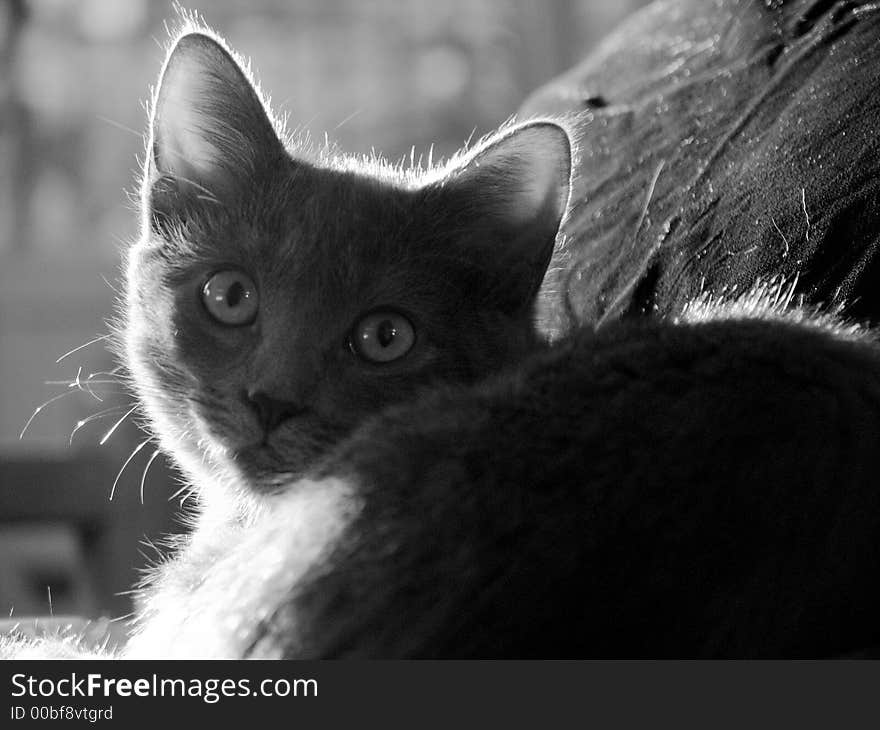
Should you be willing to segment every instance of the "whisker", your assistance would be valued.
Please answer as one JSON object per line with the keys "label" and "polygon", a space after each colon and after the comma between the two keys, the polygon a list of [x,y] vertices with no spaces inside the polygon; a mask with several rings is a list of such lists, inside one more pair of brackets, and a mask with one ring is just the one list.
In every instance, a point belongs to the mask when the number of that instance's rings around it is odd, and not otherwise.
{"label": "whisker", "polygon": [[346,117],[334,127],[334,130],[337,130],[357,116],[363,112],[363,108],[359,108],[350,114]]}
{"label": "whisker", "polygon": [[[90,374],[85,380],[89,383],[109,383],[113,382],[124,383],[124,381],[114,377],[122,370],[122,366],[118,366],[111,371],[96,371]],[[95,376],[104,375],[115,380],[99,381],[95,380]]]}
{"label": "whisker", "polygon": [[[100,402],[104,400],[93,391],[91,386],[94,384],[102,384],[92,378],[97,374],[92,372],[86,379],[84,383],[80,382],[80,387],[87,391],[91,396]],[[79,371],[76,378],[79,380]]]}
{"label": "whisker", "polygon": [[156,449],[150,457],[145,466],[140,483],[140,500],[141,504],[144,504],[144,489],[146,477],[150,467],[160,452],[160,448],[156,448]]}
{"label": "whisker", "polygon": [[111,395],[125,394],[129,392],[123,387],[115,389],[104,388],[101,396],[93,388],[94,385],[105,386],[117,385],[118,386],[125,386],[124,382],[115,380],[96,380],[90,381],[87,379],[79,382],[66,380],[54,380],[44,381],[45,385],[65,386],[69,389],[68,393],[76,391],[85,393],[98,402],[103,403],[106,396]]}
{"label": "whisker", "polygon": [[[168,499],[169,502],[173,501],[179,496],[185,492],[192,490],[192,486],[188,483],[184,483],[181,488],[174,492]],[[189,494],[187,494],[181,502],[181,507],[189,495]]]}
{"label": "whisker", "polygon": [[[108,619],[108,623],[115,623],[119,622],[126,621],[136,616],[136,612],[133,611],[126,614]],[[115,595],[120,596],[137,593],[137,591],[125,591],[116,593]]]}
{"label": "whisker", "polygon": [[129,133],[139,138],[143,137],[142,133],[118,122],[98,114],[95,114],[96,118],[118,129]]}
{"label": "whisker", "polygon": [[104,435],[99,442],[99,446],[103,446],[117,429],[125,420],[129,416],[139,407],[139,404],[135,404],[118,420],[114,424]]}
{"label": "whisker", "polygon": [[[80,381],[80,385],[89,384],[89,385],[118,384],[124,384],[124,381],[115,379],[111,380],[96,380],[88,378]],[[70,388],[77,387],[78,385],[76,380],[47,380],[42,383],[46,385],[62,385]],[[84,390],[80,386],[79,390]]]}
{"label": "whisker", "polygon": [[70,434],[69,445],[72,445],[72,440],[75,435],[81,428],[94,421],[119,412],[128,406],[116,406],[101,411],[78,421]]}
{"label": "whisker", "polygon": [[55,362],[57,364],[69,356],[89,346],[101,341],[109,339],[110,335],[104,334],[93,339],[67,352],[58,358]]}
{"label": "whisker", "polygon": [[112,486],[109,498],[109,502],[113,500],[118,482],[125,469],[131,461],[152,439],[151,436],[136,446],[124,463],[117,475]]}
{"label": "whisker", "polygon": [[36,408],[26,423],[19,436],[20,441],[29,427],[37,415],[47,406],[57,401],[66,396],[70,395],[73,391],[68,390],[51,398]]}
{"label": "whisker", "polygon": [[[122,296],[122,292],[103,275],[105,274],[100,274],[100,277],[103,281],[108,287],[112,291],[117,295]],[[128,242],[125,241],[119,241],[124,244]]]}
{"label": "whisker", "polygon": [[84,385],[81,379],[82,369],[82,365],[78,369],[76,376],[70,387],[75,387],[79,390],[86,393],[99,402],[103,402],[103,399],[99,396],[90,388],[88,384]]}

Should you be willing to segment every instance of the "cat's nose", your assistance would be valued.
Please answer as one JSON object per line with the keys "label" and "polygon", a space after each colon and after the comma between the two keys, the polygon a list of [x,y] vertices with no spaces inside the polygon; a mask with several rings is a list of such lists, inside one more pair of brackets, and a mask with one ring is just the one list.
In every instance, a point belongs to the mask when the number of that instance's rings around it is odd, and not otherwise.
{"label": "cat's nose", "polygon": [[303,412],[303,407],[292,402],[276,399],[262,392],[246,393],[247,403],[255,412],[261,425],[266,433],[273,431],[283,422]]}

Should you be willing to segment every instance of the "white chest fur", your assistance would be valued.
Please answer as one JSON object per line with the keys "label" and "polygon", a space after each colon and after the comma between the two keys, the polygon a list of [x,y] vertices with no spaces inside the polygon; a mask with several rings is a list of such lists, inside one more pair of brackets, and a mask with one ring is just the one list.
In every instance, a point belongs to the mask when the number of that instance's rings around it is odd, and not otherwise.
{"label": "white chest fur", "polygon": [[253,630],[283,602],[290,600],[303,576],[326,557],[360,509],[353,486],[339,479],[295,482],[284,495],[268,499],[260,514],[246,524],[201,524],[195,539],[172,560],[158,569],[145,596],[134,634],[124,652],[125,658],[237,658],[253,641]]}

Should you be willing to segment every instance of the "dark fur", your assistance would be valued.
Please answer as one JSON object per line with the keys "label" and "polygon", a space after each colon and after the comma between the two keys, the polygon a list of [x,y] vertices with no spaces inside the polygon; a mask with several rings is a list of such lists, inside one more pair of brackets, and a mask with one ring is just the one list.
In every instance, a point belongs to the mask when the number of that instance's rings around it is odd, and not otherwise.
{"label": "dark fur", "polygon": [[875,577],[880,558],[880,350],[873,344],[802,324],[735,319],[697,324],[619,326],[595,335],[584,332],[508,374],[476,388],[437,393],[377,418],[334,454],[325,472],[350,477],[359,487],[365,508],[325,564],[315,569],[262,629],[254,653],[284,651],[297,657],[817,657],[837,655],[880,642],[880,586]]}

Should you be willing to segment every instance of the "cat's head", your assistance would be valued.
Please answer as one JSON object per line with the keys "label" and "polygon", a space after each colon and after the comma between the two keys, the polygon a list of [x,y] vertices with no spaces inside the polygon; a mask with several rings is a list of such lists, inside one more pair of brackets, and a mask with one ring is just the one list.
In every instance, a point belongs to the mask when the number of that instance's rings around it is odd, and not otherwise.
{"label": "cat's head", "polygon": [[520,357],[534,342],[533,301],[549,261],[569,192],[570,144],[565,129],[549,121],[538,121],[508,128],[440,168],[419,173],[310,151],[284,140],[246,72],[219,40],[203,32],[182,35],[171,49],[155,93],[142,195],[144,233],[129,255],[124,313],[125,357],[156,433],[186,471],[267,489],[306,470],[368,416],[434,382],[472,382]]}

